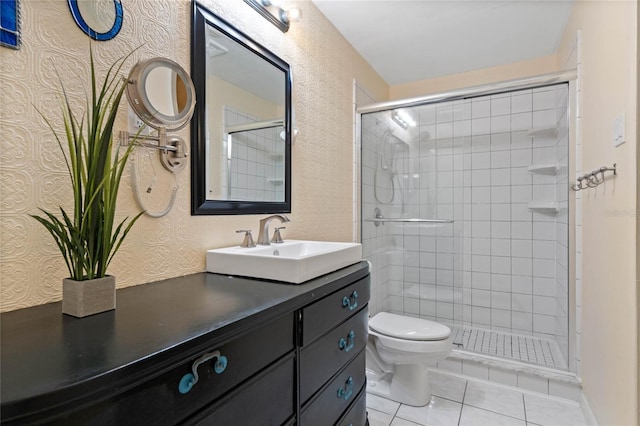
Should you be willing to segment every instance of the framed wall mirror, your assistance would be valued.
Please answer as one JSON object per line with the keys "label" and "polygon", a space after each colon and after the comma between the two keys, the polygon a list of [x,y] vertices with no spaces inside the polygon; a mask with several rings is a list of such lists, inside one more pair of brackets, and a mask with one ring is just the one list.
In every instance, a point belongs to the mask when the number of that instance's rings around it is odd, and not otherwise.
{"label": "framed wall mirror", "polygon": [[287,213],[291,211],[291,70],[287,63],[197,2],[192,1],[191,74],[195,88],[197,101],[191,129],[192,157],[192,215]]}

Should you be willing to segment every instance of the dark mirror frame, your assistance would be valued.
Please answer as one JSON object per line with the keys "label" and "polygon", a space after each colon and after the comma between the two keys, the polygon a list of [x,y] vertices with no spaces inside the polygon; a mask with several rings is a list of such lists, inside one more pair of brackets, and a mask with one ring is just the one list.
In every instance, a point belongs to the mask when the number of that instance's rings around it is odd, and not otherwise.
{"label": "dark mirror frame", "polygon": [[[285,213],[291,213],[291,154],[292,104],[291,95],[292,89],[291,70],[289,65],[273,53],[194,0],[192,4],[191,59],[191,76],[195,87],[196,97],[196,107],[191,123],[191,215],[223,215]],[[206,46],[206,25],[211,26],[226,36],[242,45],[272,65],[283,71],[285,80],[285,168],[284,173],[285,182],[284,201],[280,202],[206,200],[206,169],[207,165],[206,150]]]}

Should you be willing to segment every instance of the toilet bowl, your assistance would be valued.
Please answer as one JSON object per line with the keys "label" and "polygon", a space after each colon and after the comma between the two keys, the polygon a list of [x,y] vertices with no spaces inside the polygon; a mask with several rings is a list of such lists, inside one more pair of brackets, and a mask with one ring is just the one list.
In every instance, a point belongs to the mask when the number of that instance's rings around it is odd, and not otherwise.
{"label": "toilet bowl", "polygon": [[428,367],[435,366],[436,362],[445,359],[451,351],[451,331],[447,326],[432,321],[389,313],[382,311],[369,320],[369,334],[366,359],[367,375],[367,392],[402,403],[415,406],[423,406],[430,402],[431,392],[428,377]]}

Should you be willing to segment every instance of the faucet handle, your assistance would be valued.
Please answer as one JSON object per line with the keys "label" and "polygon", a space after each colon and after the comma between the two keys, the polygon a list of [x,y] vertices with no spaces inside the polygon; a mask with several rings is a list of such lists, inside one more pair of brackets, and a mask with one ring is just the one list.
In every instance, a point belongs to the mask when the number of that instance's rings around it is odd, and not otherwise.
{"label": "faucet handle", "polygon": [[284,242],[281,236],[280,230],[282,229],[286,229],[286,227],[279,227],[275,228],[273,237],[271,241],[273,243],[282,243]]}
{"label": "faucet handle", "polygon": [[245,234],[243,241],[240,246],[240,247],[245,248],[249,248],[256,247],[255,243],[252,236],[252,231],[250,230],[236,230],[236,233],[240,233],[244,232]]}

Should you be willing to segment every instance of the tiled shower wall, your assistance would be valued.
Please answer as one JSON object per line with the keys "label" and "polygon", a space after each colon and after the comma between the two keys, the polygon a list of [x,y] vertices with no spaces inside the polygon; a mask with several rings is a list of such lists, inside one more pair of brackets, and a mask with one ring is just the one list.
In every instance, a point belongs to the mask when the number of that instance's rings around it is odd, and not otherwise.
{"label": "tiled shower wall", "polygon": [[[226,182],[230,176],[228,200],[252,200],[275,201],[284,199],[284,154],[285,142],[279,137],[282,127],[269,128],[235,133],[232,136],[232,150],[231,163],[225,166],[231,168],[231,174],[226,168],[222,179]],[[258,122],[256,118],[230,107],[226,106],[224,110],[224,126],[230,126]],[[226,153],[228,141],[224,141],[225,151]]]}
{"label": "tiled shower wall", "polygon": [[[557,340],[566,360],[568,327],[567,252],[568,227],[567,192],[568,131],[567,126],[567,85],[559,85],[410,108],[406,110],[418,125],[405,131],[391,121],[389,111],[362,115],[362,181],[363,219],[372,217],[374,208],[379,207],[385,217],[453,219],[453,224],[387,223],[376,228],[373,223],[363,222],[363,240],[366,254],[368,242],[373,242],[372,261],[384,262],[381,267],[384,290],[382,309],[441,321]],[[531,210],[535,203],[544,208]]]}

